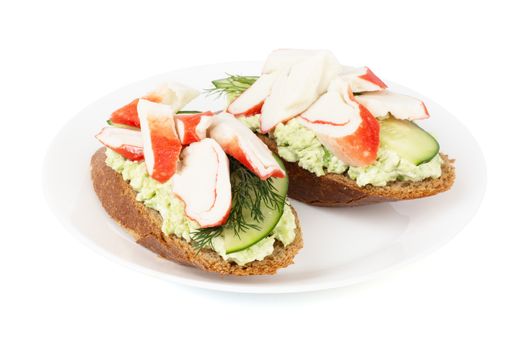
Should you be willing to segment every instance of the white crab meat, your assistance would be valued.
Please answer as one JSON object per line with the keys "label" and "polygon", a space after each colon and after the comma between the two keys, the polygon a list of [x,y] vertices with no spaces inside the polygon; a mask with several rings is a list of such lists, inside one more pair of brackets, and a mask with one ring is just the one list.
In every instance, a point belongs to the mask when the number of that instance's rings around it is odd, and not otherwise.
{"label": "white crab meat", "polygon": [[298,49],[278,49],[271,52],[267,58],[263,66],[262,73],[265,74],[276,72],[276,71],[287,70],[292,66],[300,61],[312,56],[321,52],[329,52],[326,50]]}
{"label": "white crab meat", "polygon": [[354,93],[367,92],[383,90],[388,86],[367,67],[353,67],[345,66],[343,70],[339,76],[346,82],[348,83],[351,89]]}
{"label": "white crab meat", "polygon": [[[166,83],[161,85],[155,90],[140,98],[142,99],[157,103],[168,104],[172,109],[172,113],[178,112],[179,110],[193,99],[199,95],[199,91],[178,83]],[[114,111],[111,115],[110,121],[115,124],[120,124],[136,128],[140,128],[140,123],[138,115],[137,106],[140,99],[134,99],[134,100],[118,109]]]}
{"label": "white crab meat", "polygon": [[179,111],[190,102],[201,94],[197,89],[192,88],[180,83],[174,82],[169,83],[165,83],[158,86],[156,90],[149,94],[148,96],[152,98],[154,102],[159,102],[165,104],[170,105],[174,113]]}
{"label": "white crab meat", "polygon": [[231,188],[228,158],[218,143],[214,139],[206,138],[198,142],[194,142],[184,149],[181,155],[181,166],[179,170],[172,178],[172,187],[174,194],[185,203],[185,212],[187,216],[195,221],[202,227],[213,227],[222,225],[227,221],[231,208]]}
{"label": "white crab meat", "polygon": [[279,75],[276,80],[269,95],[263,105],[261,113],[261,131],[265,133],[271,130],[278,124],[286,121],[296,116],[304,111],[322,94],[326,91],[330,81],[339,74],[341,67],[334,56],[329,51],[320,51],[297,62],[291,66],[286,74]]}
{"label": "white crab meat", "polygon": [[175,121],[178,134],[182,144],[185,145],[202,140],[206,137],[207,130],[211,124],[212,120],[214,114],[208,110],[207,112],[192,114],[179,114],[175,115]]}
{"label": "white crab meat", "polygon": [[375,162],[379,145],[379,123],[365,108],[354,101],[351,91],[346,84],[342,83],[340,79],[335,79],[328,91],[317,100],[309,109],[302,113],[298,120],[302,125],[314,131],[322,144],[344,163],[355,166],[365,166]]}
{"label": "white crab meat", "polygon": [[424,119],[429,118],[429,113],[424,103],[419,99],[409,96],[393,92],[386,90],[381,91],[364,93],[360,95],[356,95],[355,98],[358,102],[364,106],[377,118],[382,118],[386,117],[390,114],[397,119],[412,120]]}
{"label": "white crab meat", "polygon": [[170,179],[177,170],[177,163],[182,146],[176,131],[171,107],[165,104],[152,102],[144,99],[140,99],[137,106],[138,117],[139,117],[144,150],[144,157],[148,174],[154,179],[162,183]]}
{"label": "white crab meat", "polygon": [[215,116],[209,130],[209,136],[218,142],[227,154],[233,157],[241,163],[260,178],[264,180],[270,177],[285,177],[286,173],[277,162],[268,147],[248,128],[240,121],[230,114],[226,113],[222,113]]}
{"label": "white crab meat", "polygon": [[95,136],[102,144],[120,154],[124,157],[131,160],[141,160],[144,158],[143,151],[143,139],[140,131],[117,127],[105,127]]}
{"label": "white crab meat", "polygon": [[262,107],[265,100],[270,93],[273,85],[281,72],[273,72],[268,74],[263,74],[257,79],[253,85],[252,85],[231,103],[228,107],[226,111],[236,116],[251,116],[260,113]]}
{"label": "white crab meat", "polygon": [[301,114],[301,118],[313,123],[321,124],[342,125],[349,123],[358,113],[357,105],[353,100],[353,95],[351,90],[349,90],[348,84],[338,77],[337,76],[330,84],[326,93],[320,96],[306,111]]}

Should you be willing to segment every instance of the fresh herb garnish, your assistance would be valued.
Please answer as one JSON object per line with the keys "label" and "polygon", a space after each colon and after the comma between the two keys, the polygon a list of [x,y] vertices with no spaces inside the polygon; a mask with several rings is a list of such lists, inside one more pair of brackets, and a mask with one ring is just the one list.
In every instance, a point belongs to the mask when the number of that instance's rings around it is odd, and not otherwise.
{"label": "fresh herb garnish", "polygon": [[202,111],[190,110],[182,110],[175,113],[178,114],[197,114],[202,113]]}
{"label": "fresh herb garnish", "polygon": [[199,253],[201,249],[212,246],[212,242],[215,237],[220,237],[224,229],[224,226],[220,226],[218,227],[202,228],[198,230],[191,233],[191,239],[192,239],[191,243],[193,248]]}
{"label": "fresh herb garnish", "polygon": [[[224,225],[216,227],[202,228],[192,232],[192,245],[198,252],[202,249],[212,245],[213,238],[220,236],[225,229],[232,229],[235,235],[239,237],[244,232],[250,229],[258,230],[261,228],[256,224],[263,222],[265,218],[262,209],[263,205],[268,208],[274,210],[281,210],[280,204],[284,201],[283,196],[278,192],[273,183],[273,179],[262,180],[233,158],[229,157],[230,161],[230,174],[232,190],[232,206],[228,220]],[[252,219],[256,223],[251,223]]]}
{"label": "fresh herb garnish", "polygon": [[224,95],[231,99],[238,97],[238,96],[252,85],[259,77],[257,76],[248,76],[234,75],[228,74],[227,78],[212,81],[214,88],[207,89],[208,95],[215,95],[219,96]]}

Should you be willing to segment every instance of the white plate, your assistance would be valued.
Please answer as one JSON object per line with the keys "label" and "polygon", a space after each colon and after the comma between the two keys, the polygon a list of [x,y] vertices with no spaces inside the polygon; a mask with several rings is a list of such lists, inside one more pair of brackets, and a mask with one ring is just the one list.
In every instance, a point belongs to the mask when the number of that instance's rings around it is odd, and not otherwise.
{"label": "white plate", "polygon": [[[89,167],[90,157],[100,145],[93,136],[105,125],[105,121],[112,111],[154,88],[158,83],[170,80],[177,81],[199,88],[209,88],[211,80],[224,77],[225,73],[257,75],[262,64],[255,62],[237,62],[196,67],[159,75],[120,89],[85,108],[64,126],[51,144],[44,165],[44,189],[50,207],[65,227],[98,252],[137,270],[172,281],[198,287],[227,291],[258,293],[280,293],[318,290],[353,284],[427,254],[444,244],[460,231],[472,218],[480,205],[486,185],[486,170],[483,155],[474,138],[460,122],[436,103],[424,98],[432,117],[420,124],[437,136],[444,152],[457,159],[457,180],[451,191],[437,196],[419,200],[352,208],[315,208],[293,201],[303,226],[304,247],[295,258],[295,264],[271,276],[237,277],[222,277],[164,260],[137,244],[109,218],[101,206],[92,188]],[[222,109],[222,100],[202,97],[186,108],[191,109]],[[392,89],[416,96],[420,95],[390,82]]]}

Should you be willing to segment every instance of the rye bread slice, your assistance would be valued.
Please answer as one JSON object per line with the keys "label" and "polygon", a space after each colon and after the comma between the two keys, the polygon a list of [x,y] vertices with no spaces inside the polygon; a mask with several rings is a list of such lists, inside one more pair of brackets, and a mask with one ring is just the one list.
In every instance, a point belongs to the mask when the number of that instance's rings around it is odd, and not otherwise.
{"label": "rye bread slice", "polygon": [[[330,173],[320,177],[300,167],[295,163],[283,160],[289,177],[289,185],[288,196],[299,201],[316,206],[358,206],[389,201],[407,200],[431,196],[449,190],[454,183],[455,175],[454,160],[449,159],[447,155],[440,154],[443,160],[441,177],[435,179],[429,178],[419,182],[407,181],[396,181],[381,187],[369,185],[359,187],[355,181],[344,175]],[[258,134],[259,138],[275,153],[278,154],[277,145],[274,140],[266,136]]]}
{"label": "rye bread slice", "polygon": [[166,259],[182,264],[196,267],[200,269],[226,275],[236,275],[240,276],[253,275],[264,275],[275,274],[279,268],[283,268],[293,263],[293,258],[302,247],[303,242],[297,214],[293,208],[297,226],[295,240],[285,248],[279,240],[274,243],[274,252],[261,261],[255,261],[242,266],[232,262],[228,262],[211,249],[202,249],[198,255],[187,241],[175,236],[166,237],[161,231],[162,219],[158,212],[148,208],[135,199],[136,193],[120,174],[116,172],[105,164],[106,157],[104,148],[100,148],[91,158],[91,175],[94,189],[107,213],[133,236],[136,242]]}

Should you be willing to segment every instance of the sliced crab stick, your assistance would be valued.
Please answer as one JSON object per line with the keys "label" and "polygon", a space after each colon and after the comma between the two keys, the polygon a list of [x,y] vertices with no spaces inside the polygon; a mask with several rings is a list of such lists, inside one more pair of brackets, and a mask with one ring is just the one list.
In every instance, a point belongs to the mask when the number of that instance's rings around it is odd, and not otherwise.
{"label": "sliced crab stick", "polygon": [[140,99],[137,106],[137,109],[140,122],[144,148],[144,157],[148,173],[154,179],[163,183],[170,179],[176,171],[177,163],[182,146],[176,131],[171,107],[167,105],[146,100]]}
{"label": "sliced crab stick", "polygon": [[[155,90],[141,98],[149,101],[166,104],[171,106],[174,114],[178,111],[192,100],[199,95],[199,91],[178,83],[166,83],[161,85]],[[113,124],[131,126],[131,127],[140,128],[140,122],[137,111],[138,98],[128,104],[113,112],[110,118],[110,122]]]}
{"label": "sliced crab stick", "polygon": [[[140,122],[138,117],[137,107],[139,100],[138,98],[120,108],[112,113],[109,120],[112,125],[119,125],[128,126],[136,128],[140,128]],[[161,102],[161,97],[150,94],[143,97],[143,98],[152,102]]]}
{"label": "sliced crab stick", "polygon": [[222,113],[215,116],[209,130],[209,136],[218,142],[225,152],[236,159],[260,178],[264,180],[270,177],[279,177],[281,178],[286,176],[285,172],[276,161],[268,147],[248,128],[240,121],[230,114],[226,113]]}
{"label": "sliced crab stick", "polygon": [[298,118],[299,122],[316,133],[321,143],[337,157],[346,164],[354,166],[367,166],[376,160],[379,147],[379,123],[368,110],[354,101],[350,91],[340,80],[334,82],[328,92],[322,96],[306,111]]}
{"label": "sliced crab stick", "polygon": [[179,83],[173,82],[165,83],[160,85],[153,93],[154,94],[161,97],[160,103],[171,105],[173,113],[175,113],[179,111],[190,102],[201,94],[198,90]]}
{"label": "sliced crab stick", "polygon": [[122,128],[112,127],[105,127],[95,136],[102,144],[130,160],[136,161],[144,159],[143,148],[143,140],[140,131]]}
{"label": "sliced crab stick", "polygon": [[271,130],[278,124],[286,121],[305,111],[327,89],[329,82],[339,74],[340,70],[340,66],[335,57],[330,52],[322,51],[293,64],[287,74],[278,76],[273,86],[270,94],[266,99],[262,107],[261,120],[261,131],[265,133]]}
{"label": "sliced crab stick", "polygon": [[419,99],[409,96],[385,90],[384,91],[370,92],[355,96],[356,100],[370,111],[374,117],[379,118],[385,117],[390,114],[397,119],[406,120],[416,120],[429,118],[429,113],[424,103]]}
{"label": "sliced crab stick", "polygon": [[320,96],[318,100],[313,103],[306,111],[301,114],[301,118],[313,123],[321,124],[338,125],[340,126],[349,123],[356,112],[355,102],[352,101],[354,97],[352,92],[349,88],[349,84],[339,78],[335,78],[331,83],[326,93]]}
{"label": "sliced crab stick", "polygon": [[343,71],[340,75],[341,78],[348,83],[352,91],[355,93],[384,90],[388,86],[378,77],[374,74],[370,68],[366,67],[347,67],[349,66],[343,68]]}
{"label": "sliced crab stick", "polygon": [[179,138],[183,146],[195,142],[200,141],[206,137],[206,132],[208,128],[211,124],[212,120],[214,114],[208,110],[207,112],[192,114],[179,114],[175,115],[175,121]]}
{"label": "sliced crab stick", "polygon": [[270,93],[272,87],[280,73],[281,72],[273,72],[269,74],[263,74],[257,79],[253,85],[252,85],[238,97],[229,105],[226,111],[236,116],[251,116],[260,113],[264,102]]}
{"label": "sliced crab stick", "polygon": [[218,143],[212,139],[207,138],[198,142],[194,142],[184,149],[181,155],[181,167],[172,180],[173,193],[185,203],[185,212],[187,216],[199,223],[201,227],[210,227],[219,226],[227,222],[231,207],[231,188],[228,158]]}
{"label": "sliced crab stick", "polygon": [[297,63],[305,59],[313,56],[322,52],[329,52],[326,50],[298,49],[278,49],[271,52],[268,56],[263,66],[262,73],[265,74],[283,70],[288,70],[292,66]]}

